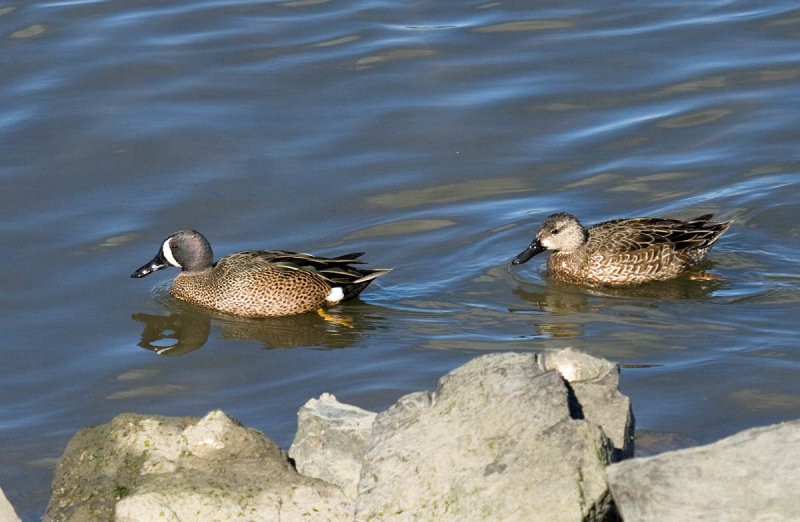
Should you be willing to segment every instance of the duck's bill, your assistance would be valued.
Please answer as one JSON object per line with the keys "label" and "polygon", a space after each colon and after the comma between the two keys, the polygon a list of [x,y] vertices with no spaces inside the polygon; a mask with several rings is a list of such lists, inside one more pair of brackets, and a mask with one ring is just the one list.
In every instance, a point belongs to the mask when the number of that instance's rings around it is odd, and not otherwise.
{"label": "duck's bill", "polygon": [[536,255],[546,250],[541,244],[539,240],[535,239],[524,251],[519,254],[512,260],[512,264],[517,265],[522,264],[526,262]]}
{"label": "duck's bill", "polygon": [[159,252],[159,254],[150,261],[141,267],[136,270],[131,274],[131,278],[140,278],[146,276],[151,273],[158,270],[171,266],[163,256],[163,254]]}

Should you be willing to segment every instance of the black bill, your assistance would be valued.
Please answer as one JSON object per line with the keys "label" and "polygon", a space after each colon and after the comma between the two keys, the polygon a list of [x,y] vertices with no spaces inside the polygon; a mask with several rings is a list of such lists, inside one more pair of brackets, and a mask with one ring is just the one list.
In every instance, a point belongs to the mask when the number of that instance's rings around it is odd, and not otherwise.
{"label": "black bill", "polygon": [[546,250],[541,244],[537,237],[526,249],[519,254],[512,260],[512,264],[516,265],[525,263],[534,256]]}
{"label": "black bill", "polygon": [[164,257],[162,252],[159,252],[152,260],[139,268],[131,274],[131,278],[141,278],[155,271],[171,266]]}

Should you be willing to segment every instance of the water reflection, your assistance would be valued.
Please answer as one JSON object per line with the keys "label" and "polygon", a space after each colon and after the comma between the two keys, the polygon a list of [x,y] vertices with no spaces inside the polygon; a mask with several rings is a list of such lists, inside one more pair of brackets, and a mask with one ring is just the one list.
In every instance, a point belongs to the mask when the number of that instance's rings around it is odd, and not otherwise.
{"label": "water reflection", "polygon": [[356,343],[366,331],[374,329],[377,318],[354,310],[327,311],[332,320],[323,319],[319,314],[309,313],[283,317],[271,317],[259,319],[247,319],[199,310],[175,308],[167,315],[156,315],[144,313],[133,314],[131,318],[145,325],[138,346],[155,352],[160,355],[179,356],[200,348],[207,343],[213,325],[219,332],[219,340],[259,340],[266,349],[306,346],[322,347],[330,349],[349,347]]}
{"label": "water reflection", "polygon": [[574,322],[551,322],[534,325],[538,331],[538,337],[557,339],[562,339],[582,337],[585,333],[585,331],[582,324]]}
{"label": "water reflection", "polygon": [[[166,316],[162,316],[142,313],[132,315],[132,319],[144,323],[144,329],[141,335],[141,340],[137,345],[143,348],[155,351],[158,355],[168,355],[175,356],[184,354],[202,347],[207,341],[210,330],[210,319],[204,316],[182,313],[172,313]],[[173,340],[173,343],[164,344],[164,340]]]}
{"label": "water reflection", "polygon": [[[546,286],[541,285],[523,284],[514,289],[513,293],[522,299],[533,304],[533,308],[526,311],[548,312],[553,315],[564,316],[576,313],[585,313],[602,309],[605,305],[600,302],[589,301],[593,297],[626,298],[639,298],[659,300],[707,300],[716,292],[728,286],[727,280],[720,275],[701,268],[697,268],[686,273],[677,278],[666,281],[659,281],[628,287],[585,287],[562,282],[549,277],[545,278]],[[712,262],[706,262],[702,266],[709,269]]]}

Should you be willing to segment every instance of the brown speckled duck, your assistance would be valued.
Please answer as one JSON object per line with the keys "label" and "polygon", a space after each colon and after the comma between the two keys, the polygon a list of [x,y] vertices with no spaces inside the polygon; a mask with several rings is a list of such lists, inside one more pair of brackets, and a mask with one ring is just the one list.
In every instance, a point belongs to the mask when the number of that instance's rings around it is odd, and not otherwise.
{"label": "brown speckled duck", "polygon": [[193,230],[180,230],[170,235],[164,240],[158,253],[152,260],[131,274],[132,278],[139,278],[166,267],[173,266],[182,269],[172,283],[171,292],[175,297],[200,306],[240,316],[257,317],[288,315],[318,310],[355,297],[375,278],[387,273],[391,269],[367,269],[355,268],[350,265],[364,263],[356,259],[364,252],[352,253],[330,259],[315,257],[309,254],[270,250],[243,251],[229,255],[214,263],[211,246],[203,235]]}
{"label": "brown speckled duck", "polygon": [[512,260],[515,265],[524,263],[537,254],[547,250],[555,250],[546,263],[553,278],[568,282],[593,286],[608,285],[623,286],[673,278],[702,260],[715,241],[731,226],[732,221],[714,222],[710,221],[712,214],[703,215],[688,221],[645,217],[605,221],[585,229],[576,217],[567,213],[559,213],[548,216],[543,222],[530,246]]}

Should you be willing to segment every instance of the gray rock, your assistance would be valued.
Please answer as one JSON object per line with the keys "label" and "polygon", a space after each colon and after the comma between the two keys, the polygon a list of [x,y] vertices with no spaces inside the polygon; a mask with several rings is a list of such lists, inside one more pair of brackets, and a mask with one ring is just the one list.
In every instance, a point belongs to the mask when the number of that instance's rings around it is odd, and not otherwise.
{"label": "gray rock", "polygon": [[569,391],[558,372],[546,371],[536,355],[505,353],[479,357],[443,377],[435,394],[420,392],[404,396],[391,409],[378,414],[365,456],[356,504],[356,521],[395,520],[469,521],[478,520],[529,521],[533,520],[566,521],[603,520],[611,509],[604,468],[610,460],[611,443],[599,427],[584,419],[575,419],[570,416]]}
{"label": "gray rock", "polygon": [[11,503],[7,499],[1,487],[0,489],[0,522],[20,522],[20,519],[17,515]]}
{"label": "gray rock", "polygon": [[289,456],[294,460],[298,471],[304,475],[321,479],[341,487],[349,497],[355,498],[364,454],[376,414],[351,405],[340,403],[335,396],[326,393],[321,395],[319,399],[310,399],[298,412],[298,431],[289,450]]}
{"label": "gray rock", "polygon": [[798,489],[800,478],[800,420],[747,430],[709,445],[679,450],[650,457],[627,460],[608,467],[607,474],[613,495],[625,522],[652,521],[717,521],[736,522],[797,520],[800,515],[800,496]]}
{"label": "gray rock", "polygon": [[634,430],[634,418],[632,412],[630,399],[619,391],[619,365],[570,348],[543,353],[544,368],[557,370],[568,383],[578,402],[572,407],[577,410],[573,416],[582,417],[600,426],[616,448],[612,460],[619,460],[633,456],[634,450],[633,438]]}
{"label": "gray rock", "polygon": [[256,430],[243,427],[220,411],[212,411],[201,419],[122,414],[106,424],[81,430],[72,438],[58,464],[52,486],[53,493],[45,517],[45,521],[66,520],[74,521],[109,520],[113,517],[118,521],[187,520],[352,520],[352,503],[337,487],[298,474],[289,463],[287,455],[272,441]]}

